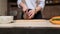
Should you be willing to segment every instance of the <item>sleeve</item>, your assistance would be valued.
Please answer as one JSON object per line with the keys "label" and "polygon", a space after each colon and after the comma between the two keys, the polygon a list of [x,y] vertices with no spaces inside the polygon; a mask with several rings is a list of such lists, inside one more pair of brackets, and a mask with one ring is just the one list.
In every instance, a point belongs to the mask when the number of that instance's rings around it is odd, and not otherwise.
{"label": "sleeve", "polygon": [[20,9],[19,3],[20,4],[22,0],[17,0],[17,4]]}
{"label": "sleeve", "polygon": [[39,6],[43,8],[44,8],[45,4],[45,0],[40,0],[39,3],[38,7]]}

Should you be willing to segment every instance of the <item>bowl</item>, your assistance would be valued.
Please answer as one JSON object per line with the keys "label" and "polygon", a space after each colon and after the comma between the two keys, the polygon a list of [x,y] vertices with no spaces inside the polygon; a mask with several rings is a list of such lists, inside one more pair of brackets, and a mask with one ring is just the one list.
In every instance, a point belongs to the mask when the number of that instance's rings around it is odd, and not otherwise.
{"label": "bowl", "polygon": [[50,19],[51,24],[52,23],[55,24],[59,24],[60,26],[60,16],[56,16]]}
{"label": "bowl", "polygon": [[0,24],[7,24],[13,21],[13,16],[0,16]]}

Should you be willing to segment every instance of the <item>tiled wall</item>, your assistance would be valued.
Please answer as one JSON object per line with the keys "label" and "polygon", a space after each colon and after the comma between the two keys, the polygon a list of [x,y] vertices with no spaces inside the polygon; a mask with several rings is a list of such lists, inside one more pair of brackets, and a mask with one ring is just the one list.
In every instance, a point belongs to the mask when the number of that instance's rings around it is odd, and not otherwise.
{"label": "tiled wall", "polygon": [[7,0],[0,0],[0,15],[6,15],[7,7]]}

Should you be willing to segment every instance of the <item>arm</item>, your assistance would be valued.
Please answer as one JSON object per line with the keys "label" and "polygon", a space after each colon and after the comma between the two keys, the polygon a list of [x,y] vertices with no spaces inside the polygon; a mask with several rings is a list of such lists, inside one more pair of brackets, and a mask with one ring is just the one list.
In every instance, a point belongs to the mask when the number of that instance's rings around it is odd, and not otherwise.
{"label": "arm", "polygon": [[17,1],[19,9],[21,5],[22,9],[23,7],[23,11],[26,11],[27,10],[27,6],[21,1],[23,0],[19,0]]}
{"label": "arm", "polygon": [[36,12],[34,13],[36,13],[40,10],[44,8],[45,4],[45,0],[40,0],[39,3],[39,4],[35,9]]}

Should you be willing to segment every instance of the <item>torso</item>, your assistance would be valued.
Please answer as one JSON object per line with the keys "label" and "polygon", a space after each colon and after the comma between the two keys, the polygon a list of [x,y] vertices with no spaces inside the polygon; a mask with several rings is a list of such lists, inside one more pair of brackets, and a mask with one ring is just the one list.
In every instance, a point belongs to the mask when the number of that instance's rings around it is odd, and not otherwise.
{"label": "torso", "polygon": [[36,0],[24,0],[26,1],[26,5],[28,8],[29,9],[35,9],[36,7]]}

